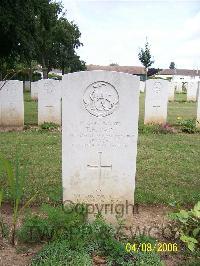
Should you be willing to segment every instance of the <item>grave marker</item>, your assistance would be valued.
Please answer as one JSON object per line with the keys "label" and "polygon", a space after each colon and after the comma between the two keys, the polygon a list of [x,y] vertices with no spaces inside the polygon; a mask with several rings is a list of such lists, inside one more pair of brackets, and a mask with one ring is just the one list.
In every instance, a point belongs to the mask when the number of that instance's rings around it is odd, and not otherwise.
{"label": "grave marker", "polygon": [[145,90],[145,82],[144,81],[140,81],[140,92],[144,92]]}
{"label": "grave marker", "polygon": [[50,79],[39,80],[38,84],[40,88],[38,92],[38,124],[40,125],[44,123],[45,122],[52,122],[56,124],[61,125],[61,81]]}
{"label": "grave marker", "polygon": [[182,85],[183,87],[182,81],[181,83],[180,81],[176,83],[176,92],[178,93],[182,93]]}
{"label": "grave marker", "polygon": [[168,100],[170,101],[174,101],[175,88],[175,84],[172,80],[169,84],[169,95]]}
{"label": "grave marker", "polygon": [[34,81],[36,82],[31,82],[31,99],[34,100],[38,100],[38,95],[39,85],[38,81]]}
{"label": "grave marker", "polygon": [[194,101],[194,103],[197,99],[197,96],[198,82],[190,82],[188,83],[187,92],[187,101]]}
{"label": "grave marker", "polygon": [[129,74],[105,71],[85,71],[64,75],[63,80],[62,105],[62,164],[63,198],[64,201],[83,202],[94,204],[107,203],[116,202],[114,203],[134,202],[134,196],[138,126],[139,100],[139,77],[133,76]]}
{"label": "grave marker", "polygon": [[0,127],[3,128],[15,128],[22,129],[24,125],[24,111],[23,90],[23,83],[22,81],[14,80],[4,82],[0,82],[0,88],[3,87],[0,91]]}
{"label": "grave marker", "polygon": [[146,85],[145,106],[145,116],[144,123],[147,124],[165,124],[167,119],[167,108],[168,104],[169,86],[169,82],[166,80],[159,79],[153,80],[147,80]]}

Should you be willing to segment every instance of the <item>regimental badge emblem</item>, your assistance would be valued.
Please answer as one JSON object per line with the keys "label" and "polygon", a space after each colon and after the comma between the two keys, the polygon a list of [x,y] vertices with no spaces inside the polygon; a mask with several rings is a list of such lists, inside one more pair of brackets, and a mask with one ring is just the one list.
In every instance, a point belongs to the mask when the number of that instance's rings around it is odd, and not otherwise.
{"label": "regimental badge emblem", "polygon": [[119,104],[119,96],[117,91],[114,86],[109,83],[103,81],[100,81],[93,83],[88,86],[85,91],[83,98],[84,105],[86,109],[90,114],[95,116],[98,117],[103,117],[107,116],[111,114],[115,111]]}

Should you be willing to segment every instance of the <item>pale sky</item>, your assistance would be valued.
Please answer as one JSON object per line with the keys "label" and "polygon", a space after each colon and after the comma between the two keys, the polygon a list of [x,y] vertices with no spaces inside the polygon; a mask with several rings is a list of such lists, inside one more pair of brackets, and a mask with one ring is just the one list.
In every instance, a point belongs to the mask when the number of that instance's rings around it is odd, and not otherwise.
{"label": "pale sky", "polygon": [[118,0],[112,1],[100,0],[102,1],[92,0],[88,1],[84,0],[62,0],[64,7],[67,11],[67,16],[68,20],[73,21],[77,24],[82,34],[81,41],[84,46],[78,49],[77,54],[88,64],[108,65],[111,63],[117,63],[120,65],[124,65],[140,66],[141,64],[138,58],[139,47],[143,47],[147,36],[155,62],[151,67],[168,68],[171,61],[175,62],[177,68],[196,68],[200,69],[200,0],[192,1],[168,0],[153,1],[149,0],[143,1],[137,1],[133,0],[126,1]]}

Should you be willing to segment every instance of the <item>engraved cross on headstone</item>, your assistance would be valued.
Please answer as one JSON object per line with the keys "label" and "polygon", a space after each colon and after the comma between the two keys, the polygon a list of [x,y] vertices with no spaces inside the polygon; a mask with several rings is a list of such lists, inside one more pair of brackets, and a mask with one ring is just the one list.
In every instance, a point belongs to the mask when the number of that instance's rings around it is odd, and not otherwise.
{"label": "engraved cross on headstone", "polygon": [[112,169],[112,165],[103,165],[102,162],[102,152],[98,152],[99,156],[99,160],[98,165],[89,165],[88,163],[87,167],[90,168],[98,169],[99,175],[99,191],[101,186],[102,171],[102,167],[103,169],[108,168]]}

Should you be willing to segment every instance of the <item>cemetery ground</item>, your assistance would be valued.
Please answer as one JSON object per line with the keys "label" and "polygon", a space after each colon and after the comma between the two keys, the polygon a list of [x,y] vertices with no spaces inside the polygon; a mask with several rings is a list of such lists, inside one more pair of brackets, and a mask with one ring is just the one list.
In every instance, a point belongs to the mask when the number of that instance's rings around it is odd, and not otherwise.
{"label": "cemetery ground", "polygon": [[[136,186],[135,201],[138,205],[138,211],[133,218],[134,224],[142,227],[146,226],[155,225],[161,227],[162,224],[168,223],[167,213],[174,210],[173,205],[179,204],[184,208],[190,208],[200,200],[200,195],[199,191],[200,185],[200,154],[199,150],[200,140],[200,133],[198,132],[191,134],[181,131],[180,121],[195,118],[196,107],[196,103],[190,102],[186,102],[186,94],[176,94],[176,98],[175,102],[170,102],[168,108],[168,124],[166,127],[148,126],[143,126],[144,108],[144,94],[140,95],[140,113],[138,147],[136,181]],[[27,173],[24,185],[24,202],[29,199],[34,195],[36,196],[31,204],[32,210],[37,212],[38,209],[42,204],[47,203],[53,206],[58,206],[62,201],[61,172],[61,134],[60,129],[50,124],[43,128],[37,128],[37,102],[31,100],[29,93],[25,93],[25,129],[21,132],[0,132],[0,151],[7,158],[14,163],[17,153],[19,158],[20,168],[26,168]],[[43,244],[22,246],[17,247],[17,251],[7,243],[2,244],[0,239],[0,251],[4,260],[4,265],[26,265]],[[163,261],[168,265],[190,265],[185,260],[185,255],[190,261],[193,256],[197,263],[192,265],[200,265],[200,263],[194,255],[169,253],[160,254]],[[71,257],[76,258],[76,262],[67,265],[91,265],[90,259],[85,253],[83,254],[79,251],[80,257],[72,253]],[[10,194],[6,192],[3,200],[7,202],[3,207],[4,219],[10,223],[11,221],[10,202]],[[93,265],[105,265],[105,259],[97,255],[93,257]],[[120,247],[115,242],[115,257],[119,256],[123,257]],[[161,265],[154,257],[147,265]],[[67,249],[66,243],[58,244],[57,250]],[[49,246],[44,255],[53,253],[56,256]],[[33,264],[35,265],[56,265],[52,260],[50,264],[49,260],[46,264]],[[81,220],[81,217],[72,218],[72,222]],[[5,183],[1,179],[1,183],[5,189],[6,187]],[[119,263],[114,265],[130,265]],[[104,225],[98,225],[98,228],[102,226],[106,230]],[[62,255],[57,252],[57,257]],[[162,239],[163,243],[167,241]]]}

